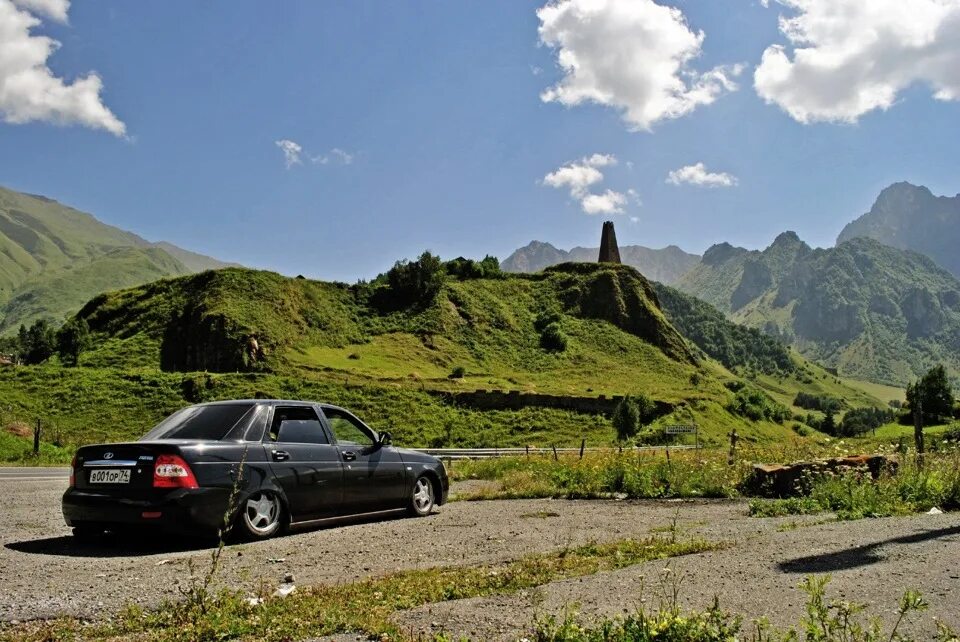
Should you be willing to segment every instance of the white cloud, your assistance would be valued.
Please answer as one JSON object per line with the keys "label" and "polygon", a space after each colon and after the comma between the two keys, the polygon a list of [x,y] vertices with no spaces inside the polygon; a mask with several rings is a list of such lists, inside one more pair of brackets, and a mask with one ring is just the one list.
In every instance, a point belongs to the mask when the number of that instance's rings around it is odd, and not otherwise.
{"label": "white cloud", "polygon": [[731,187],[738,184],[738,179],[733,175],[726,173],[710,173],[702,162],[695,163],[697,164],[685,166],[669,172],[666,182],[675,185],[687,184],[704,187]]}
{"label": "white cloud", "polygon": [[103,85],[101,78],[93,71],[69,84],[55,76],[47,64],[48,59],[60,46],[59,42],[46,36],[35,35],[30,32],[42,23],[35,13],[60,22],[66,22],[69,0],[0,0],[0,116],[6,123],[17,124],[39,121],[62,125],[78,124],[89,128],[105,130],[117,136],[125,136],[126,126],[103,103],[100,95]]}
{"label": "white cloud", "polygon": [[67,16],[70,4],[70,0],[13,0],[14,4],[34,14],[41,14],[49,18],[62,23],[67,23]]}
{"label": "white cloud", "polygon": [[275,141],[275,145],[280,148],[284,155],[285,164],[288,169],[297,164],[301,164],[301,159],[302,147],[294,141],[287,139],[283,139]]}
{"label": "white cloud", "polygon": [[766,49],[754,74],[755,90],[766,102],[777,105],[802,124],[818,121],[853,122],[870,110],[891,108],[901,91],[915,84],[928,84],[937,100],[960,100],[960,0],[777,0],[795,14],[791,17],[780,16],[780,29],[793,48],[773,44]]}
{"label": "white cloud", "polygon": [[283,151],[285,164],[288,169],[297,164],[302,164],[304,154],[308,158],[311,163],[323,165],[327,165],[332,163],[337,164],[348,165],[352,164],[355,158],[355,154],[346,151],[340,148],[333,148],[329,152],[315,156],[310,156],[304,148],[298,143],[289,139],[283,139],[275,141],[275,145]]}
{"label": "white cloud", "polygon": [[584,212],[588,214],[619,214],[624,212],[623,206],[626,204],[627,199],[624,194],[608,189],[602,194],[586,194],[581,201],[581,205]]}
{"label": "white cloud", "polygon": [[560,189],[565,188],[569,190],[570,196],[579,202],[584,212],[588,214],[607,214],[622,213],[628,197],[636,198],[636,192],[631,189],[625,194],[608,189],[601,194],[591,194],[588,188],[601,182],[605,178],[599,168],[617,165],[617,158],[611,154],[594,154],[577,161],[569,163],[546,175],[542,181],[544,185]]}
{"label": "white cloud", "polygon": [[546,175],[543,179],[543,183],[553,188],[569,188],[572,197],[582,200],[587,193],[589,187],[603,180],[603,174],[598,168],[616,164],[616,159],[613,155],[594,154],[577,162],[572,162]]}
{"label": "white cloud", "polygon": [[355,156],[339,148],[332,148],[328,154],[322,154],[311,158],[311,162],[325,165],[334,162],[346,165],[352,164]]}
{"label": "white cloud", "polygon": [[632,130],[649,130],[660,120],[677,118],[689,113],[699,106],[713,103],[721,94],[737,89],[732,79],[742,71],[741,65],[716,67],[703,73],[695,71],[689,64],[700,55],[705,33],[691,31],[681,10],[656,4],[653,0],[552,0],[537,11],[540,42],[556,50],[557,62],[565,74],[560,82],[541,94],[541,100],[571,106],[592,102],[618,109]]}

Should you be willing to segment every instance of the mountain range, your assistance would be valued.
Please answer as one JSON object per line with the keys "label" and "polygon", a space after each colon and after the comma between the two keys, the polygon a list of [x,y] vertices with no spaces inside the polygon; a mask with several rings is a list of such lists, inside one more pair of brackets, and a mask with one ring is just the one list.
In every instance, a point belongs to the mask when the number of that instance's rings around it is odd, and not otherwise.
{"label": "mountain range", "polygon": [[0,187],[0,334],[8,333],[22,324],[29,324],[38,318],[47,318],[57,322],[76,311],[89,299],[100,292],[142,284],[167,276],[175,276],[228,266],[224,262],[186,250],[165,242],[152,243],[134,234],[106,224],[88,214],[63,205],[49,198],[18,192]]}
{"label": "mountain range", "polygon": [[[696,265],[701,257],[689,253],[673,245],[660,249],[653,249],[636,245],[619,247],[622,262],[637,269],[648,278],[666,284],[671,284]],[[559,249],[547,242],[533,241],[527,245],[515,251],[501,263],[501,269],[508,272],[523,273],[539,272],[553,265],[569,262],[596,262],[600,248],[576,247],[568,251]]]}
{"label": "mountain range", "polygon": [[835,368],[840,375],[899,385],[907,383],[933,365],[944,362],[955,376],[960,372],[960,281],[929,258],[915,252],[896,249],[869,238],[853,238],[833,248],[813,249],[792,232],[784,232],[764,251],[752,251],[722,243],[707,249],[700,263],[675,284],[678,288],[715,306],[732,320],[759,329],[793,346],[806,357]]}
{"label": "mountain range", "polygon": [[872,238],[886,245],[925,254],[954,275],[960,277],[960,253],[956,252],[960,244],[960,194],[952,197],[936,196],[926,187],[900,181],[882,190],[869,212],[846,225],[837,238],[838,245],[853,238],[860,237]]}

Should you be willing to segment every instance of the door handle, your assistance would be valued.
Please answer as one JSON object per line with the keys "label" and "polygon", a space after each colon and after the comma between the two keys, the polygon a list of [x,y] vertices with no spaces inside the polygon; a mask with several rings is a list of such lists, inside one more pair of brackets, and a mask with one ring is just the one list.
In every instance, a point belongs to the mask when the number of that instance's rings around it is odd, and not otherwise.
{"label": "door handle", "polygon": [[351,452],[346,452],[342,453],[342,454],[344,461],[352,461],[356,460],[357,456],[355,452],[349,451]]}
{"label": "door handle", "polygon": [[276,451],[272,451],[272,456],[275,461],[285,461],[290,459],[290,454],[285,451],[278,451],[274,450]]}

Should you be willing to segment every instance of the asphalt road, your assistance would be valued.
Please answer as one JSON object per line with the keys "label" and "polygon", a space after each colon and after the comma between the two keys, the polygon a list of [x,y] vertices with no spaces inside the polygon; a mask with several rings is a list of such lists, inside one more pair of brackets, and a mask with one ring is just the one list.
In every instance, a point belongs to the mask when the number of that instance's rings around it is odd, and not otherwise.
{"label": "asphalt road", "polygon": [[70,468],[66,467],[0,467],[0,484],[34,481],[68,481]]}

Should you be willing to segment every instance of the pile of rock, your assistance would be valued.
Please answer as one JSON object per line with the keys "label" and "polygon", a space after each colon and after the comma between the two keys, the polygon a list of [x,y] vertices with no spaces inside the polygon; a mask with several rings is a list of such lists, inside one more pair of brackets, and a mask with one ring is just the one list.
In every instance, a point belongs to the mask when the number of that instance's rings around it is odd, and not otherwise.
{"label": "pile of rock", "polygon": [[857,455],[805,462],[799,462],[788,464],[754,464],[751,475],[744,481],[744,491],[750,495],[769,497],[789,497],[805,494],[808,490],[807,480],[826,473],[841,473],[854,470],[862,470],[869,473],[874,480],[885,474],[890,475],[896,474],[898,463],[895,459],[882,455]]}

